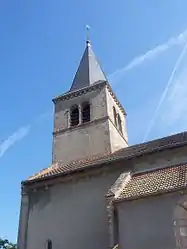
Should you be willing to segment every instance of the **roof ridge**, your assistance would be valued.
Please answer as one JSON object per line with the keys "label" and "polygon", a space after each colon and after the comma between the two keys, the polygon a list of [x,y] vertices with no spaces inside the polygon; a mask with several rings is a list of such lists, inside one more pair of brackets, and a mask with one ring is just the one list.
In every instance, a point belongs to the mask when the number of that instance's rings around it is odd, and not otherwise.
{"label": "roof ridge", "polygon": [[137,144],[131,145],[133,146],[137,146],[145,144],[149,144],[154,142],[166,139],[169,139],[173,137],[173,138],[179,135],[183,135],[181,134],[186,135],[187,135],[187,131],[182,131],[184,132],[180,132],[172,135],[162,137],[156,138],[155,139],[144,142]]}
{"label": "roof ridge", "polygon": [[[187,132],[183,132],[171,136],[165,137],[155,140],[150,141],[149,146],[143,146],[146,144],[139,145],[135,145],[124,148],[117,151],[113,153],[107,152],[103,154],[99,154],[84,158],[80,159],[74,160],[66,164],[60,161],[56,163],[56,168],[53,167],[53,165],[47,170],[34,175],[24,182],[25,183],[30,182],[34,182],[41,179],[45,179],[51,176],[65,175],[77,172],[83,170],[88,169],[99,166],[99,165],[104,164],[110,163],[113,161],[129,159],[135,157],[159,151],[166,149],[173,148],[180,146],[183,146],[187,144]],[[156,143],[155,145],[155,141],[159,142],[159,140],[166,141],[162,144]]]}
{"label": "roof ridge", "polygon": [[44,168],[37,173],[29,177],[28,180],[31,180],[36,177],[42,175],[40,174],[45,174],[50,169],[55,170],[62,167],[67,167],[73,164],[90,162],[93,158],[94,161],[94,159],[96,160],[101,159],[110,155],[111,153],[109,152],[105,152],[107,153],[94,155],[84,158],[70,161],[69,163],[60,165],[60,163],[64,163],[63,162],[62,160],[55,163],[46,168]]}
{"label": "roof ridge", "polygon": [[[107,156],[111,154],[110,152],[107,152],[103,154],[98,154],[89,156],[84,158],[76,159],[78,160],[73,160],[66,164],[64,165],[68,165],[66,166],[73,164],[85,162],[89,162],[91,158],[92,159],[99,159]],[[64,161],[59,161],[56,163],[60,163]]]}

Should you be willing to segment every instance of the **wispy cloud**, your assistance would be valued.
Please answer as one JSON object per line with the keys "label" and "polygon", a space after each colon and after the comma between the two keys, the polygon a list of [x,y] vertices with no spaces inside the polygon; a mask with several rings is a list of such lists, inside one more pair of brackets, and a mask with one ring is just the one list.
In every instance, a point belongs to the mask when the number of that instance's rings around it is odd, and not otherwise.
{"label": "wispy cloud", "polygon": [[34,123],[24,126],[21,127],[7,138],[7,139],[0,143],[0,158],[2,158],[5,153],[13,146],[19,141],[21,140],[28,135],[33,125],[39,125],[40,123],[45,121],[45,119],[49,117],[51,113],[51,111],[49,111],[44,113],[38,116]]}
{"label": "wispy cloud", "polygon": [[31,127],[29,124],[28,126],[24,126],[20,128],[15,132],[12,134],[4,141],[0,144],[0,159],[5,153],[5,152],[17,142],[21,140],[29,133]]}
{"label": "wispy cloud", "polygon": [[186,129],[187,127],[187,115],[186,117],[187,109],[187,65],[186,65],[181,72],[177,78],[173,83],[169,91],[168,92],[164,107],[162,114],[162,122],[168,126],[172,126],[176,124],[178,125],[176,126],[181,126],[181,124],[185,124]]}
{"label": "wispy cloud", "polygon": [[37,117],[34,123],[35,125],[39,125],[45,121],[46,119],[51,118],[51,117],[53,113],[51,109],[46,112],[42,114]]}
{"label": "wispy cloud", "polygon": [[[156,118],[160,110],[162,103],[166,100],[166,96],[168,96],[168,93],[170,89],[170,86],[172,86],[175,75],[180,66],[183,59],[186,53],[187,49],[187,41],[181,53],[180,54],[178,59],[175,65],[165,88],[159,100],[157,107],[149,124],[145,135],[143,141],[145,141],[149,135],[155,123]],[[183,107],[185,101],[187,100],[185,95],[183,91],[183,90],[185,87],[184,81],[185,82],[183,75],[182,76],[182,81],[180,77],[179,79],[174,85],[173,91],[169,99],[171,100],[174,96],[177,97],[171,106],[178,106],[177,109],[178,112],[180,109],[180,116],[182,111],[184,110]],[[175,113],[174,117],[177,113],[175,109]],[[172,109],[170,107],[168,111]],[[175,94],[178,92],[178,95]]]}
{"label": "wispy cloud", "polygon": [[178,36],[170,38],[169,40],[162,44],[161,44],[141,55],[136,57],[129,62],[125,67],[118,69],[107,77],[111,80],[111,81],[116,83],[118,81],[123,77],[125,72],[133,69],[136,67],[141,65],[146,62],[154,59],[161,54],[166,51],[175,46],[177,46],[185,44],[187,40],[187,30],[185,30],[185,31],[178,35]]}

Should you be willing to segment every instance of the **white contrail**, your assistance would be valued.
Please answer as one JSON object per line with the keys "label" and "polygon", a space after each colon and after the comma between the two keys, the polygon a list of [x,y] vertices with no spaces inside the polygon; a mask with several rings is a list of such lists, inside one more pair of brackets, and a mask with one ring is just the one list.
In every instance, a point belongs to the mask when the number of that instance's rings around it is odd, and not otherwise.
{"label": "white contrail", "polygon": [[172,85],[168,91],[167,96],[164,102],[164,106],[162,109],[162,121],[167,125],[171,127],[172,125],[177,124],[177,128],[180,129],[181,125],[185,127],[186,127],[187,117],[186,115],[187,111],[187,65],[186,63],[181,72],[180,73],[172,84]]}
{"label": "white contrail", "polygon": [[0,144],[0,159],[4,154],[4,153],[18,141],[24,138],[28,133],[31,127],[29,124],[28,126],[24,126],[20,128],[15,132],[11,135],[4,141]]}
{"label": "white contrail", "polygon": [[118,69],[114,72],[108,76],[108,78],[115,82],[120,80],[123,76],[125,72],[130,70],[146,62],[147,61],[152,60],[158,56],[160,54],[168,50],[174,46],[178,45],[182,45],[186,43],[187,39],[187,30],[185,30],[185,31],[178,35],[178,36],[170,38],[168,41],[162,44],[155,47],[144,54],[136,57],[132,60],[124,67],[120,69]]}
{"label": "white contrail", "polygon": [[0,159],[5,154],[10,147],[11,147],[17,142],[21,140],[26,136],[27,136],[30,131],[31,127],[35,125],[39,125],[41,122],[45,122],[43,121],[50,116],[48,115],[52,113],[48,111],[40,115],[37,118],[33,123],[26,126],[23,126],[16,131],[7,138],[7,139],[0,143]]}
{"label": "white contrail", "polygon": [[143,140],[143,142],[146,140],[155,122],[156,117],[165,98],[169,88],[172,82],[176,72],[178,70],[178,66],[179,67],[182,60],[187,50],[187,43],[186,43],[181,53],[180,54],[178,59],[175,65],[168,82],[164,90],[163,94],[162,94],[157,107],[155,112],[148,127],[147,131]]}

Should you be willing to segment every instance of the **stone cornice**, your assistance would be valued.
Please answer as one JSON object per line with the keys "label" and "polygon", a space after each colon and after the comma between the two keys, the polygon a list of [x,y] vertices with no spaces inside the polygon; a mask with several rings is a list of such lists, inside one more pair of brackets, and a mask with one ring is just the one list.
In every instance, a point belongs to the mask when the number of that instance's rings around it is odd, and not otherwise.
{"label": "stone cornice", "polygon": [[102,81],[104,82],[100,82],[88,87],[83,88],[79,90],[71,92],[71,91],[68,92],[62,95],[58,96],[57,97],[52,99],[52,100],[55,104],[59,101],[68,100],[73,98],[76,97],[80,96],[89,92],[94,91],[97,89],[101,89],[103,86],[107,86],[107,88],[109,92],[113,98],[115,102],[118,106],[124,115],[126,115],[126,113],[123,107],[117,98],[110,85],[107,81]]}
{"label": "stone cornice", "polygon": [[123,107],[117,98],[115,94],[112,89],[112,88],[108,82],[106,83],[107,87],[107,88],[109,92],[113,98],[115,102],[118,106],[122,112],[125,116],[127,115],[124,108]]}
{"label": "stone cornice", "polygon": [[102,122],[107,120],[108,118],[109,120],[109,116],[105,116],[105,117],[100,118],[84,123],[82,123],[76,126],[70,127],[63,129],[64,128],[60,129],[57,130],[57,128],[53,133],[54,136],[64,133],[68,131],[79,129],[81,129],[89,125]]}
{"label": "stone cornice", "polygon": [[127,145],[128,143],[125,138],[119,131],[112,120],[109,116],[105,116],[105,117],[100,118],[84,123],[82,123],[78,125],[77,126],[59,129],[57,131],[57,129],[53,132],[53,136],[58,136],[56,135],[62,134],[68,131],[79,129],[82,129],[89,125],[98,123],[103,122],[107,120],[111,120],[110,121],[115,128],[118,132],[119,134],[126,143]]}
{"label": "stone cornice", "polygon": [[102,82],[101,82],[94,84],[91,86],[83,88],[79,90],[74,91],[70,91],[62,95],[55,97],[57,98],[52,99],[53,102],[56,103],[59,101],[68,100],[73,98],[76,97],[80,96],[87,93],[88,92],[95,91],[97,89],[101,88],[107,84],[107,83],[108,82],[104,81]]}

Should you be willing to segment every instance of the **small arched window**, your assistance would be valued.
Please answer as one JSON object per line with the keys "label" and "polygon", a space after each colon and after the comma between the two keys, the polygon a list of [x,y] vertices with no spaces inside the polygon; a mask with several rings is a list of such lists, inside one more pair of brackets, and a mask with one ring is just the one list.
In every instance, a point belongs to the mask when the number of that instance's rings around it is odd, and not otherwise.
{"label": "small arched window", "polygon": [[118,113],[118,127],[121,133],[122,133],[122,123],[120,115]]}
{"label": "small arched window", "polygon": [[76,105],[72,107],[70,113],[70,118],[71,126],[75,126],[79,124],[79,109],[77,105]]}
{"label": "small arched window", "polygon": [[47,240],[47,249],[52,249],[52,241],[51,240]]}
{"label": "small arched window", "polygon": [[89,102],[86,102],[82,104],[82,123],[85,123],[90,121],[90,106]]}
{"label": "small arched window", "polygon": [[113,110],[114,122],[117,127],[117,113],[115,107],[113,107]]}

